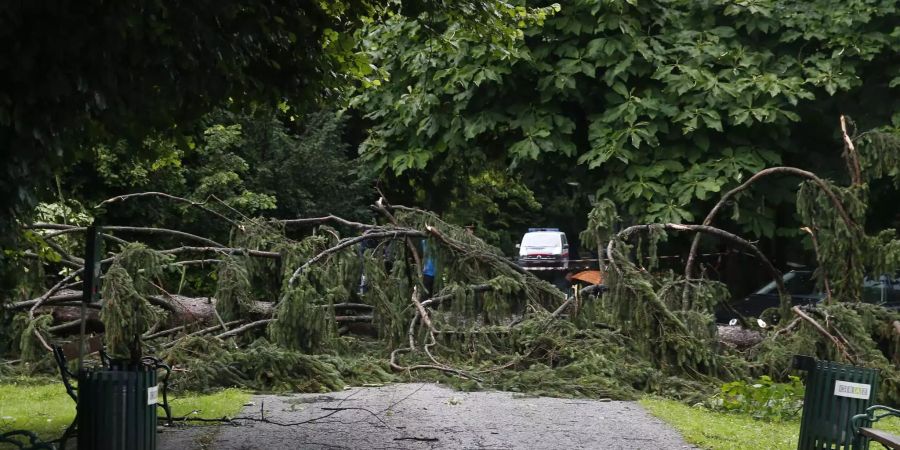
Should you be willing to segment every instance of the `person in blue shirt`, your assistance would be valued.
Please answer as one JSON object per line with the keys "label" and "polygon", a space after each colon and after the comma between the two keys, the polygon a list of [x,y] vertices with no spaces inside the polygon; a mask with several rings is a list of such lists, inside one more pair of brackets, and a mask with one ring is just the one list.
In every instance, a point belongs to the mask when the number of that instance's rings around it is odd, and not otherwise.
{"label": "person in blue shirt", "polygon": [[422,270],[423,280],[423,284],[428,294],[431,295],[434,283],[434,278],[436,274],[436,265],[432,254],[429,249],[426,241],[422,240],[421,244],[423,252],[423,266]]}

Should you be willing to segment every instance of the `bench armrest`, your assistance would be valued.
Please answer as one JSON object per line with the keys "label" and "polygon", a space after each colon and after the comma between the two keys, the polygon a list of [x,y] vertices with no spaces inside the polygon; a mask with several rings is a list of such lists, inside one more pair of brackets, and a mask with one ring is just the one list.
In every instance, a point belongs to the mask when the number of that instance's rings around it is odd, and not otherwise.
{"label": "bench armrest", "polygon": [[[859,429],[863,421],[876,422],[882,418],[890,416],[895,416],[900,417],[900,410],[881,405],[875,405],[866,409],[866,413],[856,415],[851,418],[851,423],[854,434],[859,434]],[[880,411],[882,412],[881,414],[877,413]]]}

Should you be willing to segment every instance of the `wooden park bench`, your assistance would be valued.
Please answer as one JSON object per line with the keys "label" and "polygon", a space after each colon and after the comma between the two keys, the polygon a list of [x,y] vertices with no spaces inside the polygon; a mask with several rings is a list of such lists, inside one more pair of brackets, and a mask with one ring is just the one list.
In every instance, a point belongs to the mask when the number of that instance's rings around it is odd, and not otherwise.
{"label": "wooden park bench", "polygon": [[853,416],[851,420],[851,425],[855,434],[862,439],[876,442],[881,444],[886,448],[894,450],[900,449],[900,436],[884,431],[861,425],[865,423],[872,423],[876,422],[882,418],[890,416],[900,417],[900,411],[883,405],[876,405],[867,408],[865,413]]}

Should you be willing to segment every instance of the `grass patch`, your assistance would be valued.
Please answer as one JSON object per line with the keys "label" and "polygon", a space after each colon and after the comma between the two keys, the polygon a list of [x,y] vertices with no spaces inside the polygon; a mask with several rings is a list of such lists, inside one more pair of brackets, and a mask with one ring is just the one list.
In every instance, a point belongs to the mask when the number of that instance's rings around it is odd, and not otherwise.
{"label": "grass patch", "polygon": [[[53,379],[43,378],[17,377],[5,379],[0,383],[0,432],[15,430],[28,430],[36,433],[43,441],[59,438],[75,417],[75,403],[66,393],[62,383]],[[233,388],[229,388],[210,394],[184,394],[177,396],[170,396],[169,401],[175,417],[188,415],[195,411],[198,417],[231,417],[237,414],[250,397],[248,392]]]}
{"label": "grass patch", "polygon": [[235,388],[229,388],[210,394],[191,394],[174,397],[170,396],[169,401],[173,416],[177,417],[189,415],[196,411],[195,416],[209,418],[234,417],[241,410],[243,406],[250,399],[251,394],[243,390]]}
{"label": "grass patch", "polygon": [[[711,450],[753,450],[762,448],[791,450],[796,449],[800,426],[800,421],[768,422],[755,419],[748,415],[717,412],[702,408],[689,406],[676,401],[652,397],[644,397],[639,403],[655,416],[675,427],[689,443]],[[875,428],[887,430],[895,434],[900,434],[900,418],[888,418],[877,422]]]}
{"label": "grass patch", "polygon": [[41,378],[17,377],[10,379],[5,379],[0,386],[0,431],[21,430],[27,430],[37,433],[42,440],[54,439],[61,436],[75,416],[75,402],[68,396],[62,383]]}

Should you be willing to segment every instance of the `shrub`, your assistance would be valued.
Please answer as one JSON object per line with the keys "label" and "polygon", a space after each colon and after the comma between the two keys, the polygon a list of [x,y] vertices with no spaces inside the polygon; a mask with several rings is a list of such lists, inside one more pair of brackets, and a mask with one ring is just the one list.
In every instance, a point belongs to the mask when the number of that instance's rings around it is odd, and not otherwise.
{"label": "shrub", "polygon": [[792,419],[799,417],[803,402],[804,387],[799,377],[790,376],[788,383],[776,383],[768,376],[763,376],[754,382],[738,381],[723,384],[719,393],[712,397],[710,402],[713,409],[749,414],[756,418],[769,421],[780,421]]}

